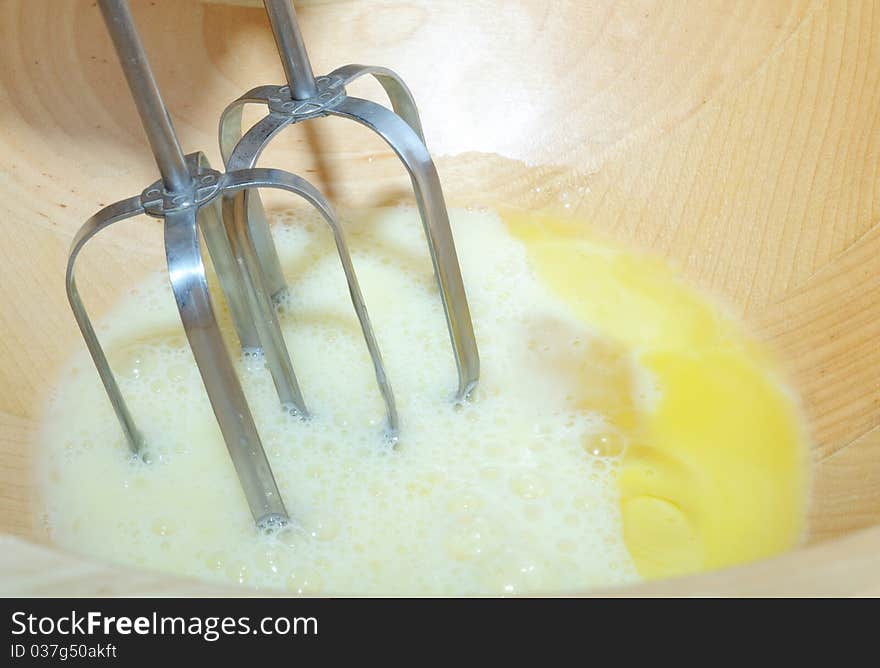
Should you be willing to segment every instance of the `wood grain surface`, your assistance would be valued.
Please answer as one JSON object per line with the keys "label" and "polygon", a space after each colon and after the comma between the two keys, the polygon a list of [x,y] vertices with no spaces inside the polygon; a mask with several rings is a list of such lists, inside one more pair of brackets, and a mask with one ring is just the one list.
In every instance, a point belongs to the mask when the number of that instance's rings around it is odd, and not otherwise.
{"label": "wood grain surface", "polygon": [[[649,593],[880,593],[880,532],[880,508],[880,13],[880,0],[661,0],[519,1],[339,0],[301,3],[300,20],[318,73],[352,61],[391,66],[404,76],[419,102],[427,135],[451,203],[512,206],[573,216],[625,243],[653,249],[676,263],[693,281],[718,295],[776,352],[803,401],[815,443],[814,495],[807,548],[765,563],[634,590]],[[68,246],[78,226],[102,204],[135,194],[157,176],[98,12],[91,0],[5,0],[0,7],[0,180],[2,223],[0,383],[0,531],[38,541],[31,467],[35,428],[59,366],[81,343],[64,295],[63,276]],[[219,166],[215,124],[224,106],[251,86],[283,80],[266,19],[260,8],[185,0],[132,0],[132,6],[185,150],[202,150]],[[282,133],[261,161],[306,175],[339,205],[371,205],[399,199],[408,182],[394,156],[371,134],[341,120],[327,119]],[[97,564],[8,536],[2,539],[0,593],[204,592],[207,587]],[[144,218],[94,246],[81,282],[89,305],[99,312],[142,274],[163,261],[158,222]],[[381,99],[379,86],[357,83],[351,92]],[[58,577],[43,581],[35,564],[51,565]]]}

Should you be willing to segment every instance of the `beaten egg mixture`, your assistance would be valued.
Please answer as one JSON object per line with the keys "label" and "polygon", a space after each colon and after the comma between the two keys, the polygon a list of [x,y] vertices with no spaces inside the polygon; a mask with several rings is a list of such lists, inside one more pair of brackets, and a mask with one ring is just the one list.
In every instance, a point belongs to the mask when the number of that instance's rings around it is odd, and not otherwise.
{"label": "beaten egg mixture", "polygon": [[[149,277],[106,315],[98,331],[123,391],[149,446],[149,463],[132,457],[85,351],[71,361],[55,389],[42,426],[40,470],[44,524],[53,543],[107,560],[202,578],[297,593],[447,595],[574,592],[713,568],[770,555],[794,545],[803,531],[807,484],[807,443],[795,403],[763,354],[725,313],[654,258],[598,242],[580,225],[537,216],[458,210],[451,217],[481,355],[482,376],[471,402],[455,406],[456,369],[418,213],[412,208],[393,208],[347,216],[346,227],[357,271],[401,414],[401,439],[394,449],[383,439],[384,409],[330,234],[319,219],[292,213],[279,215],[273,231],[290,287],[280,307],[280,322],[312,418],[304,422],[282,410],[262,357],[236,354],[238,370],[293,524],[275,534],[260,534],[255,527],[194,364],[164,271]],[[231,350],[238,350],[228,313],[217,303]]]}

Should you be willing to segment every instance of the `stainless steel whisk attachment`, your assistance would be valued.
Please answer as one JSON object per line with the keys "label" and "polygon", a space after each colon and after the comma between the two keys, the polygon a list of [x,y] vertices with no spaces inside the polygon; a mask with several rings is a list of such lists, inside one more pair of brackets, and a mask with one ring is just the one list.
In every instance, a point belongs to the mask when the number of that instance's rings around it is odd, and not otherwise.
{"label": "stainless steel whisk attachment", "polygon": [[[337,116],[353,120],[376,132],[398,156],[409,173],[428,244],[446,317],[458,374],[457,401],[464,401],[476,386],[479,376],[479,356],[466,295],[440,181],[435,166],[426,146],[416,104],[407,86],[397,74],[383,67],[345,65],[324,76],[314,75],[291,0],[263,0],[287,80],[285,85],[264,85],[252,89],[230,104],[221,117],[219,132],[221,151],[227,170],[253,168],[270,140],[287,126],[326,116]],[[240,200],[229,212],[235,217],[235,227],[248,226],[264,273],[266,294],[259,296],[263,304],[284,291],[285,283],[259,195],[251,190],[226,196]],[[388,94],[393,111],[377,103],[348,95],[344,86],[364,75],[373,75]],[[267,106],[268,114],[242,134],[242,110],[247,103]],[[239,331],[243,342],[257,346],[249,331]],[[262,341],[268,358],[278,356],[267,348],[277,337]]]}
{"label": "stainless steel whisk attachment", "polygon": [[[85,223],[74,238],[66,271],[67,297],[131,451],[140,456],[148,447],[123,397],[75,284],[75,260],[90,238],[117,222],[143,214],[164,220],[166,264],[179,315],[224,440],[257,526],[267,528],[282,526],[289,520],[287,512],[262,445],[252,414],[221,334],[207,281],[200,233],[228,305],[243,350],[263,351],[283,409],[307,417],[307,411],[280,329],[274,301],[285,289],[285,281],[257,190],[270,187],[298,195],[316,208],[331,229],[387,412],[388,437],[396,437],[399,421],[393,395],[342,230],[329,202],[309,182],[283,170],[253,167],[263,145],[256,141],[267,119],[286,121],[264,137],[263,143],[283,126],[296,120],[284,106],[284,93],[268,91],[265,101],[281,103],[284,114],[273,112],[240,140],[241,105],[260,96],[235,102],[222,119],[226,173],[213,170],[201,152],[184,156],[150,68],[126,0],[98,0],[161,177],[139,194],[103,208]],[[405,161],[408,160],[440,284],[459,369],[459,399],[465,397],[478,380],[478,355],[447,216],[433,164],[417,132],[418,121],[410,94],[393,74],[390,86],[399,99],[393,105],[409,116],[409,126],[388,110],[376,117]],[[287,2],[266,2],[279,46],[297,44],[302,57],[297,63],[307,62],[292,10]],[[320,100],[332,83],[349,78],[296,79]],[[326,103],[309,117],[330,113]],[[340,83],[333,83],[336,97],[345,96]],[[367,102],[364,113],[385,108]]]}

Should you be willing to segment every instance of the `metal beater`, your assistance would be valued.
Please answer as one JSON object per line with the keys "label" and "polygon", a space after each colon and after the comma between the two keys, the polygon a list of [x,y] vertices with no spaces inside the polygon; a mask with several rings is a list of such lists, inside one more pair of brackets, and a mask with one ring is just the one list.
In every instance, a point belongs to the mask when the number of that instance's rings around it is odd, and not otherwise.
{"label": "metal beater", "polygon": [[[98,1],[162,178],[137,195],[104,207],[84,224],[73,240],[65,277],[69,302],[129,446],[136,455],[142,455],[147,446],[125,402],[75,284],[75,262],[81,250],[93,236],[114,223],[143,214],[163,219],[168,272],[183,326],[210,401],[253,517],[259,528],[284,526],[289,518],[232,361],[221,335],[208,287],[199,236],[201,232],[243,349],[263,352],[283,408],[305,418],[308,414],[278,322],[275,301],[287,288],[257,188],[274,188],[297,194],[315,207],[330,226],[387,411],[387,437],[395,440],[399,424],[394,399],[341,228],[329,203],[310,183],[291,173],[254,166],[266,142],[286,125],[331,113],[351,118],[376,130],[402,159],[411,175],[444,305],[459,374],[458,400],[464,400],[477,384],[480,361],[439,179],[423,141],[415,104],[407,88],[395,74],[382,68],[347,66],[317,80],[313,77],[290,0],[265,0],[265,4],[288,79],[288,86],[260,86],[229,105],[220,122],[221,145],[227,172],[213,170],[202,153],[183,154],[125,0]],[[378,104],[346,96],[344,84],[368,72],[377,77],[389,94],[396,114]],[[248,102],[266,103],[270,114],[241,136],[241,108]]]}
{"label": "metal beater", "polygon": [[[345,65],[324,76],[315,78],[291,0],[263,0],[288,84],[279,86],[265,85],[252,89],[230,104],[221,117],[219,130],[221,153],[228,170],[252,168],[271,139],[285,127],[299,122],[330,115],[351,119],[373,130],[393,149],[409,173],[429,247],[444,308],[458,372],[457,401],[465,400],[476,384],[479,376],[479,358],[466,296],[439,177],[425,143],[416,103],[404,81],[394,72],[382,67]],[[272,298],[284,290],[285,284],[258,193],[246,191],[229,196],[240,201],[230,210],[238,225],[246,224],[250,229],[266,279],[265,286]],[[345,85],[367,74],[374,76],[388,94],[394,112],[374,102],[346,95]],[[250,103],[266,105],[269,113],[242,135],[241,123],[243,107]],[[240,332],[243,342],[254,342],[250,332]]]}

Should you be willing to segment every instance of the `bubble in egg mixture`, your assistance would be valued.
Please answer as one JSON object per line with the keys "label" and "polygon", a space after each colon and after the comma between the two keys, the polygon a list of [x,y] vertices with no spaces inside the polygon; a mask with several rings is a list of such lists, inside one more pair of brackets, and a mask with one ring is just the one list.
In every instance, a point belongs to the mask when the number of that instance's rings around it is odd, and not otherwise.
{"label": "bubble in egg mixture", "polygon": [[[420,221],[414,208],[396,208],[348,216],[345,222],[356,269],[397,400],[401,422],[400,439],[394,449],[384,440],[384,408],[332,238],[317,218],[280,214],[273,229],[289,288],[279,307],[279,319],[312,418],[304,421],[282,409],[262,356],[233,354],[265,448],[293,523],[271,535],[257,533],[189,350],[164,272],[151,276],[105,318],[101,336],[120,385],[148,445],[146,457],[133,460],[103,390],[84,353],[73,359],[50,404],[42,431],[42,488],[51,540],[72,550],[142,567],[299,594],[505,594],[573,591],[634,581],[638,577],[623,541],[615,482],[620,458],[627,447],[627,416],[650,398],[650,380],[628,352],[599,339],[535,278],[524,249],[495,214],[484,211],[452,211],[452,221],[482,360],[481,382],[471,401],[457,407],[452,398],[458,380],[445,319]],[[215,290],[215,304],[231,350],[238,351],[228,312]]]}

